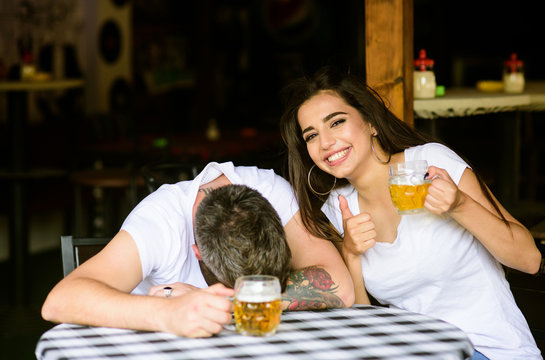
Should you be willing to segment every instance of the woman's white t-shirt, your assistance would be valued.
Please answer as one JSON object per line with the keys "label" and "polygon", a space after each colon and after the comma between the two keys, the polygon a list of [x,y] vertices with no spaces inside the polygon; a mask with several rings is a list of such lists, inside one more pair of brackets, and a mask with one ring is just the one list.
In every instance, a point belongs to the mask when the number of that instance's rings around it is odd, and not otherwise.
{"label": "woman's white t-shirt", "polygon": [[[361,257],[363,278],[368,292],[380,302],[447,321],[463,330],[469,337],[476,349],[491,359],[542,359],[525,319],[515,302],[501,266],[476,238],[448,215],[439,216],[427,212],[420,214],[402,216],[397,232],[397,237],[393,243],[378,242]],[[457,185],[468,164],[452,151],[439,143],[430,143],[405,150],[405,161],[424,159],[431,165],[445,169]],[[359,208],[357,192],[350,184],[331,193],[322,210],[340,233],[344,234],[338,199],[339,194],[346,196],[353,215],[366,211]]]}
{"label": "woman's white t-shirt", "polygon": [[200,186],[209,182],[224,174],[232,184],[242,184],[259,191],[272,205],[279,215],[282,225],[286,225],[298,210],[298,206],[289,183],[271,170],[266,170],[255,167],[235,167],[232,162],[220,163],[213,162],[207,165],[201,173],[192,181],[184,181],[169,185],[164,185],[141,201],[131,212],[120,227],[131,235],[137,246],[141,262],[143,281],[133,290],[133,294],[146,294],[152,285],[180,282],[203,288],[208,286],[202,274],[196,257],[191,246],[195,242],[194,238],[192,212],[197,195]]}

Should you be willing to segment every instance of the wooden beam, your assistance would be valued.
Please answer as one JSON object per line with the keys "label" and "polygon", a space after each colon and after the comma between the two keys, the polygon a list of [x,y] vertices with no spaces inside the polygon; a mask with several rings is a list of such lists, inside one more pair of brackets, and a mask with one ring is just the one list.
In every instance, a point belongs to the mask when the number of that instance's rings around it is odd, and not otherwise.
{"label": "wooden beam", "polygon": [[368,84],[376,90],[384,99],[389,106],[391,111],[401,119],[414,127],[413,98],[413,0],[365,0],[366,65],[366,76]]}

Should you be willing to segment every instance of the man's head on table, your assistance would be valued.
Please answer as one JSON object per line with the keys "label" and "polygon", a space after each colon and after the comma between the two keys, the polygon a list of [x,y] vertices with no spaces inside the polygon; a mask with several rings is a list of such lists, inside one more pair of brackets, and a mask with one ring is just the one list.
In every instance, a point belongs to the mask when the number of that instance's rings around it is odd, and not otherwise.
{"label": "man's head on table", "polygon": [[273,275],[278,277],[284,290],[291,268],[290,263],[291,255],[282,223],[277,213],[270,203],[257,191],[243,185],[230,185],[219,187],[209,192],[198,206],[195,218],[195,244],[193,248],[200,263],[203,274],[209,284],[215,280],[229,287],[234,287],[235,280],[241,275],[260,274]]}

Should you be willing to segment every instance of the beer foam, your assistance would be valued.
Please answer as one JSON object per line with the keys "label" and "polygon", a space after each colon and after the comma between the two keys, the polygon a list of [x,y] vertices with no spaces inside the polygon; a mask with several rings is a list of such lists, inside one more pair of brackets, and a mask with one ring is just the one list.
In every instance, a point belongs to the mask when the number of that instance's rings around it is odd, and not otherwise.
{"label": "beer foam", "polygon": [[235,296],[238,301],[245,302],[257,303],[260,302],[268,302],[273,301],[280,298],[275,294],[273,293],[256,294],[248,293],[240,293]]}

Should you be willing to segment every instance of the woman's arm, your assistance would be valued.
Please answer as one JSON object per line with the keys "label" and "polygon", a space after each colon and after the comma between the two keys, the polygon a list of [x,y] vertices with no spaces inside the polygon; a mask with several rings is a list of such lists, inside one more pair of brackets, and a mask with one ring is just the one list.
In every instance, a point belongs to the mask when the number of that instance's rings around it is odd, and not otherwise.
{"label": "woman's arm", "polygon": [[491,195],[503,215],[507,219],[508,225],[503,221],[483,192],[475,175],[471,169],[466,168],[457,187],[445,170],[430,165],[428,171],[430,178],[435,178],[430,185],[425,203],[426,209],[435,214],[449,213],[458,223],[472,233],[488,250],[498,261],[507,266],[528,273],[535,273],[539,270],[541,255],[530,232],[518,221]]}
{"label": "woman's arm", "polygon": [[362,270],[361,255],[376,244],[376,233],[374,224],[371,220],[370,214],[362,213],[356,216],[353,215],[344,196],[339,196],[339,205],[343,221],[344,237],[340,251],[352,278],[355,294],[355,303],[360,304],[371,304],[365,287]]}

